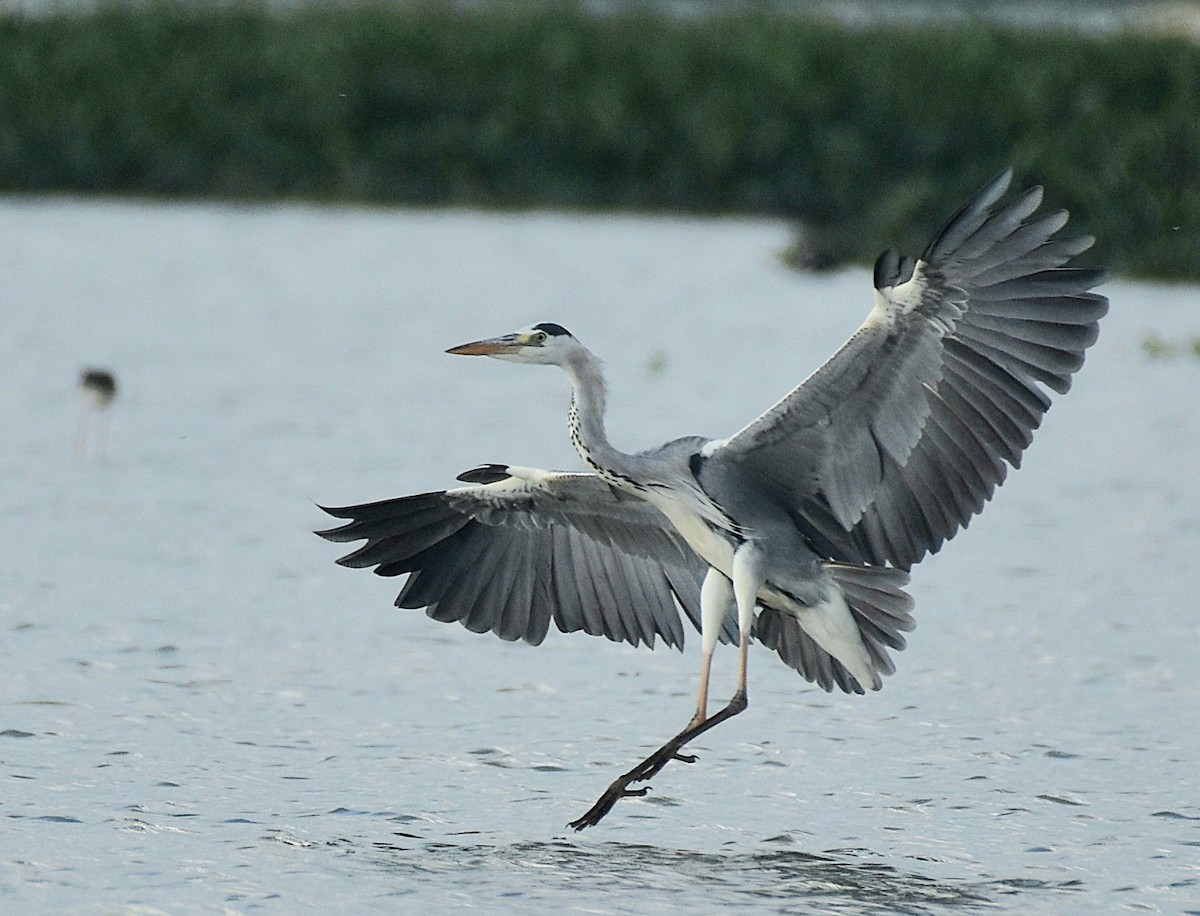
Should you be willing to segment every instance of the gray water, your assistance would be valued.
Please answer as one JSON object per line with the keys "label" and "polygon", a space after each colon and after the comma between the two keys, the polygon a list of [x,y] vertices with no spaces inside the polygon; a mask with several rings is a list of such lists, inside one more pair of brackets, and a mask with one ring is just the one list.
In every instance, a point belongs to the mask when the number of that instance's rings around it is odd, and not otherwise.
{"label": "gray water", "polygon": [[[560,321],[608,361],[614,442],[632,450],[684,433],[730,434],[807,374],[853,330],[871,306],[866,271],[800,277],[779,265],[787,227],[759,221],[162,205],[8,198],[0,208],[0,909],[112,913],[431,909],[642,912],[752,905],[765,912],[1200,911],[1200,614],[1194,594],[1200,538],[1200,360],[1186,351],[1200,327],[1197,289],[1111,282],[1112,311],[1073,391],[1053,407],[1026,460],[971,528],[914,572],[919,625],[884,691],[864,698],[822,694],[760,649],[752,654],[750,710],[697,741],[698,763],[667,767],[645,799],[624,800],[599,827],[578,835],[565,829],[614,777],[682,726],[691,713],[699,652],[640,651],[580,635],[552,634],[540,648],[508,644],[390,606],[400,583],[332,564],[340,549],[309,533],[328,522],[315,504],[347,504],[448,486],[456,473],[484,461],[577,468],[565,433],[566,383],[556,371],[444,356],[445,347],[541,320]],[[86,456],[74,456],[80,367],[111,366],[121,386],[101,456],[93,417]],[[716,696],[732,689],[734,656],[717,654]]]}

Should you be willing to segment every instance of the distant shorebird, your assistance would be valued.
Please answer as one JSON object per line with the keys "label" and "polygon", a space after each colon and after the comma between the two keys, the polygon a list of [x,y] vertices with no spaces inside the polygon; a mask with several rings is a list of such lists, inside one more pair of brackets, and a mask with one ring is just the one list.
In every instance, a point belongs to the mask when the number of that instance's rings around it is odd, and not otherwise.
{"label": "distant shorebird", "polygon": [[[508,639],[540,644],[552,621],[559,628],[631,642],[683,644],[679,607],[701,632],[702,660],[696,711],[685,729],[615,782],[572,827],[578,830],[598,823],[621,798],[649,791],[628,786],[651,778],[672,760],[695,761],[680,751],[688,742],[747,707],[747,650],[752,635],[810,682],[855,693],[879,689],[913,625],[908,570],[968,524],[1024,453],[1051,402],[1048,390],[1065,393],[1096,336],[1108,299],[1088,291],[1104,279],[1103,270],[1063,266],[1092,245],[1091,237],[1054,238],[1068,220],[1065,211],[1033,218],[1043,194],[1035,187],[995,210],[1012,177],[1006,170],[954,215],[918,260],[887,250],[874,265],[874,307],[852,338],[801,385],[729,439],[683,438],[635,455],[616,450],[605,435],[605,384],[598,359],[559,324],[547,323],[447,351],[562,368],[573,383],[570,436],[591,473],[569,473],[487,464],[458,476],[466,487],[326,511],[350,522],[320,534],[334,542],[367,541],[338,562],[386,576],[410,575],[395,604]],[[710,718],[707,701],[711,657],[718,641],[739,643],[738,686],[729,704]],[[748,362],[720,371],[754,371]]]}
{"label": "distant shorebird", "polygon": [[114,375],[106,369],[87,368],[80,373],[79,388],[83,397],[77,429],[76,444],[76,458],[82,460],[86,455],[89,436],[90,414],[97,413],[97,437],[93,455],[98,458],[103,458],[107,443],[107,411],[117,393],[117,385]]}

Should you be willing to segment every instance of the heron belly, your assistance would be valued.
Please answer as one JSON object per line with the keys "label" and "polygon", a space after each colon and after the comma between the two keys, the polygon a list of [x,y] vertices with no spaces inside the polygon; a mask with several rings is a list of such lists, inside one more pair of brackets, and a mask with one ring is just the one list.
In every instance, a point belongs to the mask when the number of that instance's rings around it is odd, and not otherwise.
{"label": "heron belly", "polygon": [[715,528],[699,515],[672,503],[660,504],[656,501],[651,500],[663,513],[696,553],[707,563],[727,577],[732,578],[732,567],[735,544],[731,535]]}

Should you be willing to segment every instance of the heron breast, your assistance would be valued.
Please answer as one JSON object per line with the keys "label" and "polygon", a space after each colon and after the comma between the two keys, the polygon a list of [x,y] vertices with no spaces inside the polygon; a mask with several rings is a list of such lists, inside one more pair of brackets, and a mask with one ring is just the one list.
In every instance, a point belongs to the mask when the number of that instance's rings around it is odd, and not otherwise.
{"label": "heron breast", "polygon": [[699,515],[680,508],[672,503],[660,504],[653,500],[649,500],[659,508],[696,553],[708,564],[727,576],[731,576],[733,555],[735,547],[731,535],[715,528]]}

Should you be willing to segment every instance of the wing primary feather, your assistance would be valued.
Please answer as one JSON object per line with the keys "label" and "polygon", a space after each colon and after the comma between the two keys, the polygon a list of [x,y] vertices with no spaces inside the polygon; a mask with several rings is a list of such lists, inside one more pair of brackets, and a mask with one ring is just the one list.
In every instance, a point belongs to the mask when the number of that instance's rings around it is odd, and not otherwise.
{"label": "wing primary feather", "polygon": [[582,631],[590,635],[600,635],[599,631],[590,628],[582,594],[576,579],[576,565],[574,560],[572,530],[565,528],[551,528],[554,541],[554,551],[551,565],[554,596],[554,622],[560,631],[566,633]]}
{"label": "wing primary feather", "polygon": [[498,636],[507,641],[516,641],[524,636],[529,626],[534,595],[533,574],[535,563],[534,554],[535,548],[531,540],[527,538],[521,546],[521,561],[517,567],[502,623],[503,630],[497,632]]}
{"label": "wing primary feather", "polygon": [[910,482],[898,473],[893,474],[897,479],[893,486],[881,491],[876,502],[875,511],[863,520],[868,530],[880,529],[884,537],[875,537],[875,542],[890,545],[884,554],[891,562],[903,568],[908,568],[918,560],[925,550],[935,553],[941,542],[921,506]]}
{"label": "wing primary feather", "polygon": [[588,559],[594,582],[602,585],[604,590],[598,589],[602,596],[604,615],[610,619],[614,618],[620,621],[619,630],[623,639],[636,647],[645,637],[628,588],[628,581],[616,574],[609,564],[607,554],[589,554]]}
{"label": "wing primary feather", "polygon": [[985,286],[972,289],[972,299],[981,302],[1025,298],[1051,297],[1078,292],[1082,293],[1103,282],[1108,277],[1108,271],[1101,268],[1067,267],[1056,267],[1050,269],[1029,273]]}
{"label": "wing primary feather", "polygon": [[913,455],[909,463],[905,468],[905,479],[909,489],[914,497],[910,508],[923,519],[926,527],[932,534],[935,541],[940,545],[953,528],[952,520],[945,512],[937,493],[938,479],[936,474],[931,473],[927,453],[920,452]]}
{"label": "wing primary feather", "polygon": [[406,571],[401,565],[407,559],[418,555],[428,548],[447,540],[470,523],[470,519],[455,514],[420,529],[408,531],[401,535],[384,537],[377,540],[369,540],[364,546],[337,560],[338,565],[354,568],[362,568],[384,564]]}
{"label": "wing primary feather", "polygon": [[603,581],[607,587],[607,617],[617,616],[621,621],[625,636],[625,640],[635,647],[643,643],[653,648],[653,633],[645,630],[645,621],[630,586],[632,581],[613,566],[609,554],[601,554],[592,557],[593,568],[599,570]]}
{"label": "wing primary feather", "polygon": [[1061,323],[1053,321],[1027,319],[1014,321],[1010,316],[998,317],[986,314],[974,314],[972,318],[972,325],[990,332],[999,334],[1027,344],[1040,345],[1078,356],[1096,341],[1099,329],[1095,322],[1079,323]]}
{"label": "wing primary feather", "polygon": [[1085,235],[1055,239],[1049,238],[1068,222],[1068,211],[1061,210],[1032,220],[1019,228],[991,250],[983,252],[968,265],[963,265],[963,271],[969,271],[969,278],[974,286],[985,287],[1005,279],[1042,269],[1057,267],[1091,247],[1095,240]]}
{"label": "wing primary feather", "polygon": [[957,366],[951,366],[948,361],[946,375],[961,383],[946,388],[942,395],[949,408],[964,417],[964,421],[984,444],[989,457],[998,468],[997,473],[1003,475],[1005,462],[1018,467],[1023,449],[1028,443],[1029,433],[1007,414],[1002,405],[990,400],[966,384],[967,379]]}
{"label": "wing primary feather", "polygon": [[949,386],[945,391],[938,394],[938,402],[942,410],[944,422],[954,428],[949,434],[952,440],[961,444],[979,478],[994,486],[1003,480],[1006,474],[1006,466],[1002,454],[1007,448],[987,416],[979,412],[962,394]]}
{"label": "wing primary feather", "polygon": [[963,487],[958,471],[950,469],[936,429],[931,427],[926,433],[929,437],[927,450],[924,455],[915,456],[912,467],[914,479],[924,487],[927,494],[923,503],[926,514],[935,516],[935,531],[942,539],[948,539],[954,532],[963,513],[958,499]]}
{"label": "wing primary feather", "polygon": [[503,552],[494,574],[488,580],[484,590],[467,615],[461,619],[462,625],[471,632],[480,633],[491,631],[501,637],[504,618],[519,566],[520,541],[514,537],[503,541]]}
{"label": "wing primary feather", "polygon": [[986,219],[990,207],[996,203],[1004,193],[1012,178],[1012,171],[1009,167],[996,176],[954,214],[925,250],[921,260],[937,265],[976,231]]}
{"label": "wing primary feather", "polygon": [[523,638],[529,644],[535,646],[540,645],[547,635],[556,603],[552,588],[553,578],[553,554],[551,545],[541,545],[541,549],[534,550],[535,566],[533,573],[533,591],[528,622]]}
{"label": "wing primary feather", "polygon": [[[986,218],[985,222],[952,251],[955,262],[963,263],[977,259],[988,251],[1009,248],[1012,234],[1041,204],[1044,190],[1038,185],[1020,194],[1009,203]],[[1062,223],[1067,222],[1064,214]]]}
{"label": "wing primary feather", "polygon": [[479,546],[478,529],[468,528],[463,536],[456,538],[450,543],[443,542],[430,547],[417,556],[414,568],[397,571],[389,571],[387,566],[380,566],[375,573],[384,576],[396,575],[402,572],[412,572],[395,601],[395,606],[408,609],[422,608],[437,602],[449,582],[462,573],[463,569],[476,557]]}
{"label": "wing primary feather", "polygon": [[652,649],[656,638],[661,638],[665,644],[671,647],[678,647],[678,642],[669,624],[663,619],[658,601],[652,594],[646,578],[650,573],[640,564],[632,565],[624,572],[635,618],[639,621],[639,626],[643,639]]}
{"label": "wing primary feather", "polygon": [[988,356],[999,365],[1011,371],[1015,370],[1046,385],[1059,394],[1064,394],[1070,389],[1070,377],[1083,363],[1082,355],[1067,354],[1045,347],[1020,341],[981,328],[964,326],[959,328],[959,336],[981,355]]}
{"label": "wing primary feather", "polygon": [[1063,295],[980,301],[973,304],[970,321],[975,322],[982,316],[1013,321],[1035,321],[1060,325],[1094,325],[1107,313],[1108,301],[1103,295],[1089,292],[1077,292]]}
{"label": "wing primary feather", "polygon": [[968,379],[970,383],[958,389],[965,397],[972,397],[976,391],[980,398],[996,406],[1021,434],[1021,451],[1028,447],[1032,439],[1032,431],[1037,428],[1050,404],[1049,399],[1036,387],[995,362],[957,342],[949,342],[957,345],[947,347],[946,367]]}
{"label": "wing primary feather", "polygon": [[660,572],[640,564],[634,570],[635,586],[634,591],[640,614],[647,622],[655,635],[671,648],[682,649],[684,642],[684,635],[678,613],[671,598],[669,589],[655,588],[653,579],[662,576]]}
{"label": "wing primary feather", "polygon": [[[460,622],[469,618],[492,580],[497,566],[504,560],[506,552],[493,544],[478,552],[473,562],[445,585],[435,599],[426,606],[426,614],[431,618],[440,622]],[[485,540],[484,532],[479,531],[480,542]],[[398,606],[404,607],[397,598]]]}
{"label": "wing primary feather", "polygon": [[601,635],[613,641],[623,641],[624,633],[618,630],[614,630],[604,613],[605,609],[592,577],[589,560],[589,551],[586,544],[578,534],[572,531],[572,578],[580,593],[586,623],[585,632],[595,635]]}
{"label": "wing primary feather", "polygon": [[945,534],[948,539],[958,527],[965,525],[974,514],[984,507],[984,499],[978,494],[987,490],[987,484],[976,476],[973,467],[960,447],[947,433],[941,416],[936,415],[930,418],[930,426],[927,432],[931,449],[940,453],[941,460],[936,463],[947,472],[936,477],[941,505],[946,509],[951,525]]}
{"label": "wing primary feather", "polygon": [[[444,500],[437,494],[423,494],[416,497],[410,497],[357,507],[337,508],[321,508],[329,514],[353,520],[342,526],[314,532],[327,540],[340,543],[389,535],[401,535],[411,530],[417,530],[448,517],[462,515],[448,508]],[[362,509],[362,517],[349,514]]]}

